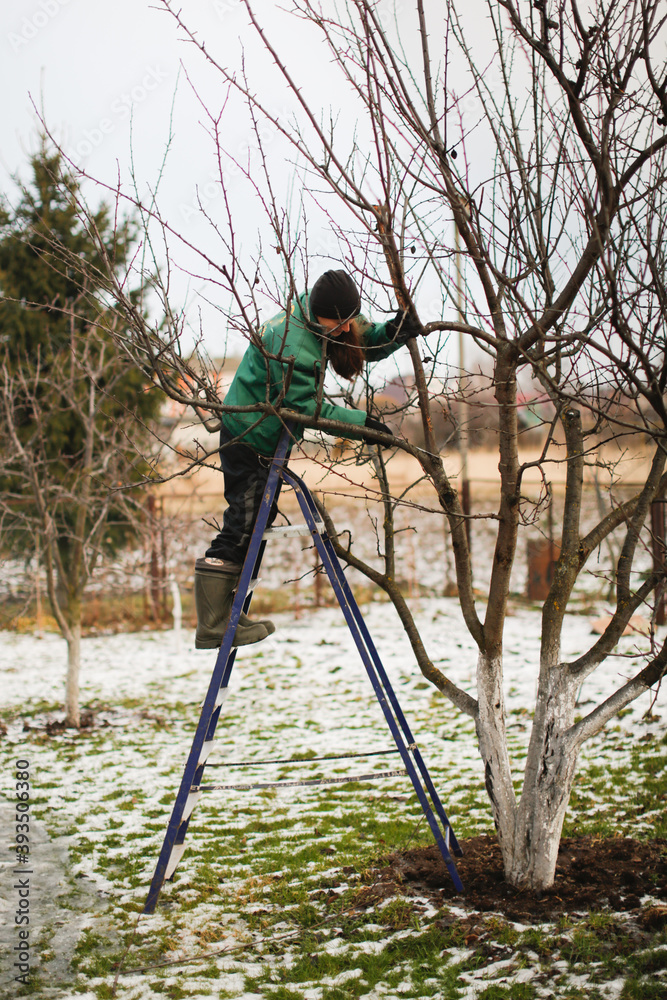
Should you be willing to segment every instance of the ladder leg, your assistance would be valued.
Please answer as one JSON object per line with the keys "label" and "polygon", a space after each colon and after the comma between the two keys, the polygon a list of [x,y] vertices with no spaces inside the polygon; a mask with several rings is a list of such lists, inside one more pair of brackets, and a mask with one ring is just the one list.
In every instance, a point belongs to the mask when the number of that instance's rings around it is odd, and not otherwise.
{"label": "ladder leg", "polygon": [[[295,489],[299,503],[349,628],[354,639],[388,725],[414,787],[419,801],[457,890],[462,891],[462,885],[449,850],[450,844],[456,853],[461,853],[454,834],[382,663],[331,543],[322,530],[320,516],[310,492],[303,482],[285,467],[291,437],[288,426],[283,433],[274,457],[231,611],[230,618],[218,655],[189,756],[185,768],[144,909],[145,914],[154,912],[164,880],[172,875],[184,850],[184,842],[193,809],[202,792],[191,790],[200,785],[219,719],[222,703],[226,695],[237,649],[231,645],[241,611],[248,610],[252,595],[249,591],[251,580],[257,577],[265,545],[263,538],[280,476]],[[415,768],[415,761],[445,830],[444,838]]]}
{"label": "ladder leg", "polygon": [[264,548],[263,537],[270,513],[281,471],[289,449],[290,435],[287,428],[283,433],[271,467],[233,603],[229,621],[222,640],[189,755],[185,767],[143,912],[153,913],[164,881],[172,875],[184,850],[183,845],[192,811],[200,793],[191,793],[192,786],[200,784],[219,718],[222,702],[221,691],[227,689],[237,650],[232,645],[239,618],[246,603],[250,581],[258,573]]}
{"label": "ladder leg", "polygon": [[[351,629],[363,661],[390,730],[401,755],[426,819],[457,891],[463,891],[463,887],[450,851],[450,845],[457,853],[461,853],[450,823],[443,809],[438,810],[444,829],[444,837],[418,776],[411,754],[417,749],[410,735],[408,746],[402,738],[397,720],[391,711],[389,701],[392,708],[398,703],[387,677],[386,684],[382,684],[368,650],[354,613],[352,609],[357,606],[351,593],[347,594],[341,585],[336,568],[336,563],[325,559],[321,551],[322,563],[331,567],[330,579],[335,576],[336,583],[332,580],[332,584]],[[436,793],[426,766],[417,750],[415,756],[422,775],[426,777],[429,794]],[[440,801],[436,794],[432,800],[435,806]],[[326,544],[321,547],[326,552]],[[401,718],[405,719],[401,711]]]}
{"label": "ladder leg", "polygon": [[[330,541],[317,526],[321,521],[306,484],[286,469],[283,477],[294,487],[303,513],[349,628],[354,639],[397,747],[400,752],[421,806],[457,891],[462,891],[463,887],[449,848],[449,844],[460,854],[460,849],[452,828],[438,797],[425,764],[421,755],[415,756],[420,770],[428,778],[427,787],[435,793],[434,803],[441,806],[437,810],[445,830],[444,837],[415,769],[413,760],[399,730],[399,724],[409,736],[409,744],[414,744],[410,731],[355,600]],[[376,668],[379,664],[383,676],[381,681]],[[398,708],[397,718],[391,711]]]}
{"label": "ladder leg", "polygon": [[448,832],[450,845],[454,853],[461,857],[462,852],[443,806],[413,735],[371,636],[352,593],[347,580],[333,549],[331,541],[327,538],[324,543],[331,547],[335,560],[333,564],[342,589],[352,606],[357,624],[371,656],[383,687],[391,703],[393,710],[410,747],[431,799],[444,827]]}
{"label": "ladder leg", "polygon": [[[353,596],[341,565],[336,555],[331,540],[325,535],[322,540],[330,549],[330,561],[348,601],[386,692],[390,700],[396,716],[410,746],[414,747],[413,754],[428,790],[429,794],[444,827],[449,830],[449,840],[455,854],[461,856],[462,852],[443,806],[431,778],[425,763],[408,724],[360,610]],[[296,491],[300,491],[316,524],[321,522],[321,517],[311,494],[303,480],[288,470],[285,476]]]}
{"label": "ladder leg", "polygon": [[[436,790],[425,762],[417,745],[408,722],[404,714],[362,615],[352,593],[339,561],[335,558],[334,567],[342,589],[352,606],[359,629],[371,656],[383,687],[391,703],[393,710],[410,747],[431,799],[444,827],[448,832],[450,846],[455,854],[461,856],[462,852],[441,801]],[[336,557],[329,538],[324,543],[332,547],[332,555]]]}

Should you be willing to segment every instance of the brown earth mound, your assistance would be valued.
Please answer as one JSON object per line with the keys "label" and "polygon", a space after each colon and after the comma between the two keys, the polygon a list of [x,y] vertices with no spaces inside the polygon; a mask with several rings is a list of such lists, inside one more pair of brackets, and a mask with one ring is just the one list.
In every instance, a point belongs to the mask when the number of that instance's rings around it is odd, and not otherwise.
{"label": "brown earth mound", "polygon": [[376,885],[368,890],[370,895],[384,886],[407,895],[429,896],[440,905],[445,902],[458,903],[475,910],[501,912],[513,920],[524,922],[551,921],[563,913],[579,913],[606,908],[616,911],[639,910],[644,896],[649,896],[658,902],[644,911],[643,919],[655,927],[667,924],[667,883],[667,840],[644,843],[630,839],[563,838],[560,846],[554,886],[540,894],[518,891],[505,882],[498,841],[487,835],[460,840],[463,857],[454,859],[465,889],[462,896],[457,894],[437,845],[390,854],[387,867],[378,870]]}

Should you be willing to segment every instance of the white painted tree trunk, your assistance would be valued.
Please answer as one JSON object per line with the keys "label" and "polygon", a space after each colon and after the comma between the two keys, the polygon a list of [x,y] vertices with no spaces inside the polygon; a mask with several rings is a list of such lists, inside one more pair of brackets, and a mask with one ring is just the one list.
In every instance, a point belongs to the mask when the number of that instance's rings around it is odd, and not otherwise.
{"label": "white painted tree trunk", "polygon": [[540,891],[553,885],[560,839],[578,759],[579,745],[571,735],[578,682],[569,676],[558,662],[558,651],[554,650],[547,663],[543,662],[538,688],[533,725],[526,763],[522,793],[517,816],[514,853],[507,876],[510,883]]}
{"label": "white painted tree trunk", "polygon": [[554,734],[553,738],[548,739],[536,779],[530,787],[524,786],[517,818],[515,839],[512,856],[506,860],[506,878],[511,884],[537,892],[542,891],[553,885],[563,823],[570,795],[579,752],[568,752],[565,740]]}
{"label": "white painted tree trunk", "polygon": [[491,803],[507,881],[517,887],[537,892],[545,890],[553,884],[561,834],[577,763],[579,746],[568,734],[573,724],[577,684],[554,662],[542,666],[535,715],[525,769],[521,798],[516,803],[506,747],[501,667],[499,663],[480,656],[478,667],[478,687],[479,709],[478,730],[480,750],[484,762],[486,787]]}
{"label": "white painted tree trunk", "polygon": [[492,809],[503,857],[512,849],[516,812],[516,803],[506,737],[504,696],[502,682],[502,663],[500,659],[486,657],[480,653],[477,668],[477,691],[479,708],[476,722],[479,747],[484,765],[485,785]]}
{"label": "white painted tree trunk", "polygon": [[81,624],[79,622],[70,626],[67,637],[68,660],[67,665],[65,706],[66,712],[66,725],[80,728],[79,689],[81,643]]}

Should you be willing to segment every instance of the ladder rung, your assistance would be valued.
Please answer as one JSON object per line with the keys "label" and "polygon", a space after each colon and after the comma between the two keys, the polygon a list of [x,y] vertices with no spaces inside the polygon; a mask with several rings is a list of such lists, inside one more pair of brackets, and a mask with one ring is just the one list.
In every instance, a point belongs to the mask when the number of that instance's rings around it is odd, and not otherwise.
{"label": "ladder rung", "polygon": [[[363,758],[375,756],[384,756],[388,754],[396,754],[401,752],[399,748],[395,747],[377,751],[351,752],[347,753],[308,757],[273,758],[264,760],[226,761],[207,762],[207,767],[254,767],[262,765],[271,765],[287,763],[304,764],[310,765],[315,762],[324,761],[357,758]],[[410,743],[406,749],[413,751],[418,747],[415,743]]]}
{"label": "ladder rung", "polygon": [[179,863],[185,850],[185,841],[181,844],[175,844],[171,852],[165,873],[165,880],[171,877]]}
{"label": "ladder rung", "polygon": [[229,692],[229,686],[219,688],[214,707],[218,707],[227,699]]}
{"label": "ladder rung", "polygon": [[398,776],[403,776],[407,774],[405,768],[391,771],[375,772],[363,774],[349,775],[329,778],[305,779],[293,781],[281,780],[267,782],[206,785],[192,786],[197,791],[245,790],[294,787],[301,786],[316,786],[328,784],[341,784],[358,781],[366,781]]}
{"label": "ladder rung", "polygon": [[205,763],[216,741],[212,739],[203,743],[197,766],[198,767]]}
{"label": "ladder rung", "polygon": [[[265,539],[280,537],[311,536],[311,531],[306,523],[301,525],[287,525],[269,528],[265,530],[263,537]],[[324,524],[321,524],[320,533],[324,530]]]}
{"label": "ladder rung", "polygon": [[[228,696],[229,692],[229,687],[221,687],[218,691],[214,704],[214,708],[219,707],[225,701]],[[200,708],[203,708],[205,701],[200,702]]]}
{"label": "ladder rung", "polygon": [[190,792],[183,810],[182,822],[188,820],[192,812],[202,793],[198,791],[196,792]]}

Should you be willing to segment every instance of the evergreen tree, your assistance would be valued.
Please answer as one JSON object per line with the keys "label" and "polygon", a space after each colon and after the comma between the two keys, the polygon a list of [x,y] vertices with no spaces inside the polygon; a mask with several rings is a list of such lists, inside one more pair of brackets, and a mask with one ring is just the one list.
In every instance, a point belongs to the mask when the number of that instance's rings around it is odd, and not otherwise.
{"label": "evergreen tree", "polygon": [[[140,482],[146,469],[144,454],[149,436],[147,428],[160,403],[149,379],[117,349],[114,332],[118,317],[103,281],[100,254],[105,253],[118,274],[124,270],[133,246],[133,226],[129,220],[115,221],[105,205],[90,218],[96,234],[81,224],[77,205],[78,185],[63,168],[62,159],[43,144],[31,161],[32,184],[21,187],[17,206],[0,208],[0,353],[2,401],[0,432],[4,443],[0,460],[0,511],[5,549],[16,554],[40,554],[46,570],[47,588],[53,613],[68,644],[67,719],[70,724],[79,724],[78,695],[82,597],[103,547],[115,549],[127,539],[138,498],[131,491],[113,492],[113,488]],[[130,294],[138,302],[141,288]]]}

